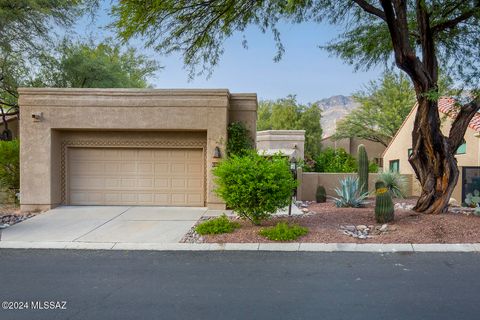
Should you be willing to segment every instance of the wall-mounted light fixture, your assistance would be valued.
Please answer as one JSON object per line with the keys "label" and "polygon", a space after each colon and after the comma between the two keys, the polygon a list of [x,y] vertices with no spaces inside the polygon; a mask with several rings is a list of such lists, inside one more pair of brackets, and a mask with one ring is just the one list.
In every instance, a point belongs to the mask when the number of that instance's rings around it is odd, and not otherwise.
{"label": "wall-mounted light fixture", "polygon": [[43,113],[41,112],[34,112],[36,113],[32,113],[32,118],[34,122],[38,122],[42,120],[43,116]]}
{"label": "wall-mounted light fixture", "polygon": [[222,157],[220,148],[217,145],[214,150],[213,158],[218,159]]}

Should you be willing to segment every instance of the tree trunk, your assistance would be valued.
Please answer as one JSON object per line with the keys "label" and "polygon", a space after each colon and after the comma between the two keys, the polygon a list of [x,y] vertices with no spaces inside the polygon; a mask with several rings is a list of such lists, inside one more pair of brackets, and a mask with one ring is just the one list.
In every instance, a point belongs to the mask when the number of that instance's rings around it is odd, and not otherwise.
{"label": "tree trunk", "polygon": [[408,160],[412,166],[421,185],[422,191],[416,205],[413,209],[418,212],[430,214],[437,214],[447,211],[449,199],[458,180],[459,173],[455,156],[455,150],[450,146],[448,138],[442,134],[440,126],[440,120],[436,101],[430,101],[426,98],[419,98],[414,130],[412,133],[413,151]]}

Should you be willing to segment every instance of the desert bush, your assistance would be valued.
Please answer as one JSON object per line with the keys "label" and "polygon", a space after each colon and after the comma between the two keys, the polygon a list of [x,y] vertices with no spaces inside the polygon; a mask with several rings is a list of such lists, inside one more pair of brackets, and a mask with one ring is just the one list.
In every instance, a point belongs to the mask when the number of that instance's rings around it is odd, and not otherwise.
{"label": "desert bush", "polygon": [[394,198],[405,198],[406,181],[405,177],[396,172],[386,171],[379,174],[378,179],[384,183],[390,194]]}
{"label": "desert bush", "polygon": [[18,192],[19,188],[20,175],[19,154],[19,143],[17,139],[12,141],[0,141],[0,190],[4,190],[10,194],[10,196],[14,197],[16,192]]}
{"label": "desert bush", "polygon": [[295,240],[299,237],[308,234],[308,228],[295,225],[289,225],[285,222],[278,222],[275,226],[261,229],[259,233],[263,236],[270,240],[277,241],[290,241]]}
{"label": "desert bush", "polygon": [[340,188],[334,188],[339,198],[334,198],[335,203],[337,207],[360,207],[365,204],[365,200],[369,194],[368,192],[362,192],[358,182],[358,178],[349,176],[340,180]]}
{"label": "desert bush", "polygon": [[201,235],[210,234],[215,234],[230,233],[234,231],[235,229],[240,227],[240,223],[232,221],[224,214],[219,217],[203,222],[197,225],[195,229],[197,233]]}
{"label": "desert bush", "polygon": [[258,155],[255,151],[251,151],[242,156],[233,156],[223,161],[216,167],[213,170],[217,187],[215,191],[217,195],[223,199],[228,207],[235,211],[240,217],[250,220],[253,224],[258,224],[263,220],[269,217],[279,209],[285,207],[290,203],[293,190],[297,184],[290,171],[287,159],[278,155],[268,158]]}

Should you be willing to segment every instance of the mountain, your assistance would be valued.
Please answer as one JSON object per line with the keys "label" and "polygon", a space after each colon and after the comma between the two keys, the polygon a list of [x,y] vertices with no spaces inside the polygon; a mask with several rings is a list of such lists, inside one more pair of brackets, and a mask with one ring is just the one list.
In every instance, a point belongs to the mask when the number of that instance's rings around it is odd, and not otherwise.
{"label": "mountain", "polygon": [[316,102],[322,110],[322,114],[321,123],[323,131],[323,136],[326,137],[332,135],[335,131],[336,126],[336,122],[344,117],[351,112],[351,111],[359,106],[359,103],[354,101],[353,97],[349,96],[337,95],[328,98],[322,99]]}

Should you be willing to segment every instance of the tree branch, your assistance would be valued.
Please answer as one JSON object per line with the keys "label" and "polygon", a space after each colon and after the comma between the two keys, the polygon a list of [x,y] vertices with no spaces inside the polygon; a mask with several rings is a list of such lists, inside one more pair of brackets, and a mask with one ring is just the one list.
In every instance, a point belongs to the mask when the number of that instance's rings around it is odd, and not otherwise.
{"label": "tree branch", "polygon": [[455,152],[462,143],[463,139],[469,123],[479,110],[480,108],[480,97],[477,98],[466,104],[462,106],[460,111],[452,124],[449,134],[448,141],[450,148],[450,152]]}
{"label": "tree branch", "polygon": [[477,3],[474,7],[467,11],[452,19],[441,22],[432,27],[432,32],[434,33],[438,33],[447,29],[450,29],[455,27],[460,23],[467,20],[476,14],[480,12],[480,1],[477,1]]}
{"label": "tree branch", "polygon": [[372,5],[367,2],[368,1],[362,0],[353,0],[356,4],[360,6],[364,11],[368,13],[376,16],[385,21],[386,21],[386,17],[384,12],[380,9],[379,9]]}

